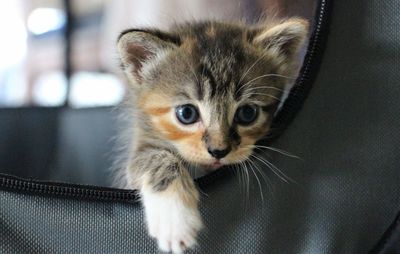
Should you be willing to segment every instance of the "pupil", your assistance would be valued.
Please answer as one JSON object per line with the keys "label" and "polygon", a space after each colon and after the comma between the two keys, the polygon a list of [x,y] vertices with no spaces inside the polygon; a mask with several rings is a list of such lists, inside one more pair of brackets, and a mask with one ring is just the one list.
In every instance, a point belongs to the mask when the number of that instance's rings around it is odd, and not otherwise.
{"label": "pupil", "polygon": [[190,119],[192,115],[192,109],[188,107],[185,107],[183,110],[182,114],[185,119]]}
{"label": "pupil", "polygon": [[254,109],[251,107],[247,107],[249,106],[245,107],[244,106],[243,112],[245,120],[252,120],[254,113]]}

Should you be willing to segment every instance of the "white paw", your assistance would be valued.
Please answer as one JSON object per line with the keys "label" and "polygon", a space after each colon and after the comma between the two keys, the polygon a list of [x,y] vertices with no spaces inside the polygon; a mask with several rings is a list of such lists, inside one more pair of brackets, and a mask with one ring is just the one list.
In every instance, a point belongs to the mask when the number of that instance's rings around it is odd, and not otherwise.
{"label": "white paw", "polygon": [[143,203],[149,232],[149,235],[157,239],[160,250],[167,252],[182,253],[187,249],[193,247],[196,243],[196,238],[199,231],[202,227],[201,217],[196,207],[189,207],[182,202],[177,195],[163,195],[159,193],[142,192]]}

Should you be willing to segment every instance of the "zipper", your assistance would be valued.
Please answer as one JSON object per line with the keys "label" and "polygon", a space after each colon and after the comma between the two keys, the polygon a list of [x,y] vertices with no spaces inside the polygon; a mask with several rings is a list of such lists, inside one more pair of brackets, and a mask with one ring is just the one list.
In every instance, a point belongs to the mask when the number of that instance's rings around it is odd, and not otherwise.
{"label": "zipper", "polygon": [[330,18],[331,6],[331,0],[322,0],[318,2],[317,13],[315,20],[315,28],[309,42],[308,47],[299,76],[290,92],[281,109],[274,118],[272,123],[271,130],[273,130],[267,136],[264,141],[269,143],[271,142],[281,135],[295,117],[298,111],[300,111],[311,89],[318,72],[323,53],[325,47],[325,43],[327,38]]}
{"label": "zipper", "polygon": [[32,194],[39,194],[60,197],[68,197],[76,199],[107,201],[127,201],[134,202],[138,201],[138,195],[136,190],[126,190],[103,187],[84,185],[71,184],[51,182],[37,181],[36,180],[19,178],[14,176],[4,174],[0,174],[0,189],[20,192]]}
{"label": "zipper", "polygon": [[[330,0],[321,0],[317,8],[316,22],[314,30],[309,43],[307,51],[300,74],[282,108],[275,117],[273,121],[272,129],[278,128],[277,132],[272,133],[268,137],[268,141],[277,138],[293,119],[302,106],[311,88],[318,71],[321,60],[327,33],[329,13],[331,2]],[[20,192],[27,194],[31,194],[46,195],[55,197],[102,201],[138,203],[139,199],[138,190],[127,190],[93,186],[40,181],[30,179],[26,179],[4,174],[0,174],[0,188],[7,191]],[[219,179],[224,179],[228,175],[232,175],[234,168],[225,168],[212,173],[195,180],[200,188],[213,182]]]}

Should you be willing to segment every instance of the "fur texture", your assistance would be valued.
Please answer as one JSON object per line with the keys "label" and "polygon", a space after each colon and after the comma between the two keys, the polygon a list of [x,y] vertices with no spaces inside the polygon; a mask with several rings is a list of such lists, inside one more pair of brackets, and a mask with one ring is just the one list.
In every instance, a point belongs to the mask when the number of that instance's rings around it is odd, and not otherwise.
{"label": "fur texture", "polygon": [[[150,235],[157,239],[161,250],[179,253],[195,245],[197,234],[202,227],[201,219],[198,210],[199,195],[188,171],[191,168],[214,170],[224,165],[240,163],[248,159],[252,153],[256,142],[266,135],[287,83],[292,81],[297,73],[298,53],[307,38],[308,23],[302,19],[294,18],[283,21],[251,26],[223,23],[211,21],[180,26],[168,32],[151,29],[133,29],[122,32],[118,40],[118,47],[123,69],[130,83],[130,91],[127,99],[131,105],[133,121],[129,126],[130,132],[127,160],[123,170],[127,188],[138,188],[141,193]],[[197,118],[192,122],[183,124],[178,115],[182,113],[186,117],[196,113]]]}

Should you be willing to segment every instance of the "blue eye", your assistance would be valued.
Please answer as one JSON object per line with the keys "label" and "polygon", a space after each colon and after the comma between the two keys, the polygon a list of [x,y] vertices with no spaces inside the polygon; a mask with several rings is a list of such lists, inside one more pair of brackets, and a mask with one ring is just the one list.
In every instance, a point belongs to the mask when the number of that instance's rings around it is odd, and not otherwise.
{"label": "blue eye", "polygon": [[238,108],[235,114],[235,122],[242,125],[248,125],[255,121],[258,115],[258,107],[254,105],[245,105]]}
{"label": "blue eye", "polygon": [[190,104],[186,104],[184,105],[178,106],[176,109],[176,116],[178,120],[182,123],[187,125],[190,124],[195,123],[199,118],[199,114],[195,106]]}

